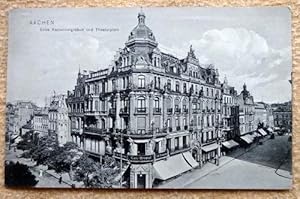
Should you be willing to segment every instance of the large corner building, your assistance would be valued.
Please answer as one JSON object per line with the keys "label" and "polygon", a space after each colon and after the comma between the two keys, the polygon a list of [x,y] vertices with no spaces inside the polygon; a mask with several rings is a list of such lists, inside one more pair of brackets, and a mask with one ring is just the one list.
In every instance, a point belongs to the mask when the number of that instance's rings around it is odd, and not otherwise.
{"label": "large corner building", "polygon": [[150,188],[155,180],[166,180],[209,162],[217,164],[220,156],[220,148],[224,130],[230,139],[236,132],[234,121],[230,121],[230,112],[236,112],[232,108],[236,103],[236,91],[231,87],[227,87],[226,81],[226,103],[228,107],[226,113],[227,119],[223,119],[222,113],[223,89],[219,79],[218,70],[212,65],[201,65],[194,52],[193,48],[187,49],[186,58],[180,59],[170,54],[165,53],[160,50],[153,32],[145,23],[145,14],[141,11],[138,15],[138,24],[130,33],[124,47],[115,56],[112,65],[107,68],[92,72],[79,72],[75,89],[68,92],[67,101],[71,136],[73,141],[81,147],[88,153],[96,158],[102,155],[110,155],[127,164],[129,168],[123,168],[128,177],[124,179],[131,188]]}

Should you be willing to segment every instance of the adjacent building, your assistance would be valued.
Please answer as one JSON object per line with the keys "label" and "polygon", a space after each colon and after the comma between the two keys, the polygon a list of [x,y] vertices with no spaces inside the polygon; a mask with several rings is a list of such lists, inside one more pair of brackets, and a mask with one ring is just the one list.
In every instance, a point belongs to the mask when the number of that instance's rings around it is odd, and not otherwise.
{"label": "adjacent building", "polygon": [[253,97],[247,89],[246,84],[244,84],[243,87],[243,89],[237,98],[239,107],[239,111],[240,131],[240,135],[243,135],[251,133],[255,131],[256,129],[255,125],[254,124],[255,105]]}
{"label": "adjacent building", "polygon": [[49,124],[48,109],[43,108],[41,109],[40,109],[34,113],[32,121],[33,131],[34,134],[36,134],[41,137],[44,136],[49,135]]}
{"label": "adjacent building", "polygon": [[273,110],[274,124],[275,127],[278,127],[282,129],[287,132],[292,132],[292,105],[290,100],[289,102],[287,102],[279,104],[273,104],[271,105]]}
{"label": "adjacent building", "polygon": [[51,98],[50,102],[49,113],[49,132],[52,133],[56,134],[58,142],[60,146],[64,145],[66,142],[70,140],[68,112],[68,110],[66,102],[66,96],[64,95],[55,95]]}
{"label": "adjacent building", "polygon": [[234,88],[234,87],[229,86],[228,83],[226,76],[222,85],[222,120],[223,134],[222,136],[223,140],[228,140],[233,139],[237,136],[239,136],[239,107],[237,101],[237,92]]}

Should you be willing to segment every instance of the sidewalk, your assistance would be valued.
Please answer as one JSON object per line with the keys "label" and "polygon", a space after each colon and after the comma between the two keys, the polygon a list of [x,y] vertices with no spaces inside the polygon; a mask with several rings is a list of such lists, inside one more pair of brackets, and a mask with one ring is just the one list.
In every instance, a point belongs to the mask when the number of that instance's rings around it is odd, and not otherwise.
{"label": "sidewalk", "polygon": [[207,163],[201,168],[197,168],[181,175],[181,176],[174,179],[171,179],[161,183],[161,184],[153,188],[164,188],[168,189],[173,188],[182,188],[187,187],[187,186],[195,181],[200,179],[210,174],[210,173],[219,169],[223,166],[235,159],[234,158],[226,156],[222,156],[219,161],[219,166],[216,165],[212,163]]}

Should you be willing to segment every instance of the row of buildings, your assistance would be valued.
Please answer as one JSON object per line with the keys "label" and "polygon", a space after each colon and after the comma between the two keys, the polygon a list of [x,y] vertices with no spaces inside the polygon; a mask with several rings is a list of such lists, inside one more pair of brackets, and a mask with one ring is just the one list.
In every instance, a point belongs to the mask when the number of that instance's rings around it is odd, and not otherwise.
{"label": "row of buildings", "polygon": [[[67,96],[61,95],[53,97],[46,112],[41,112],[32,111],[25,120],[32,123],[31,128],[36,132],[56,133],[61,145],[71,140],[87,152],[91,157],[98,158],[104,155],[112,156],[119,161],[128,163],[122,169],[125,176],[123,180],[128,182],[130,188],[150,188],[155,181],[166,180],[196,167],[201,166],[207,162],[218,164],[221,155],[222,147],[229,148],[241,141],[249,142],[249,137],[254,136],[256,130],[271,127],[282,124],[277,122],[286,118],[274,116],[274,110],[278,108],[261,102],[255,103],[254,99],[244,83],[242,92],[238,93],[235,88],[229,85],[227,79],[220,81],[218,69],[211,65],[201,65],[191,45],[185,58],[181,59],[173,55],[161,51],[152,30],[145,23],[145,14],[141,11],[138,15],[138,23],[130,33],[124,47],[117,51],[112,63],[108,68],[95,71],[79,71],[74,91],[68,91]],[[291,109],[284,112],[291,115]]]}

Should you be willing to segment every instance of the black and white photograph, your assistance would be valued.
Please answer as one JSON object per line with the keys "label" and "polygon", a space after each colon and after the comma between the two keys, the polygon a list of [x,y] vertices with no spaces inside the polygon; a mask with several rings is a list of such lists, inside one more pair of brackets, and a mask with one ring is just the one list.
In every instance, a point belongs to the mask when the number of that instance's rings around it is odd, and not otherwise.
{"label": "black and white photograph", "polygon": [[5,147],[5,186],[10,187],[58,188],[141,189],[184,189],[287,190],[292,188],[292,76],[291,13],[287,7],[155,7],[135,7],[131,8],[31,8],[10,10],[8,20],[8,50]]}

